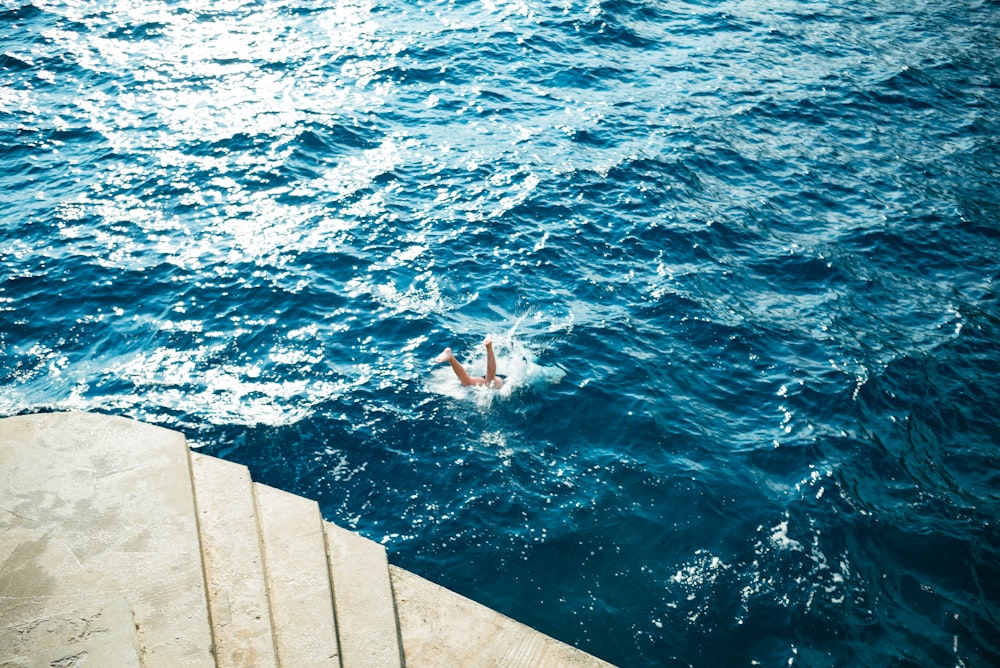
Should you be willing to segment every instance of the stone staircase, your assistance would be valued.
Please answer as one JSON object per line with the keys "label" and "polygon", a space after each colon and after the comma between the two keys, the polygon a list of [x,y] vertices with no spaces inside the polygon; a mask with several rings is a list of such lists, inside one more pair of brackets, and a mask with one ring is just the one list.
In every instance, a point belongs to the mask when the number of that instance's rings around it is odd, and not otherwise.
{"label": "stone staircase", "polygon": [[85,413],[53,413],[0,419],[0,667],[142,666],[148,668],[194,666],[322,667],[603,666],[610,665],[389,563],[383,546],[323,520],[316,502],[253,482],[245,467],[190,451],[182,434],[128,419]]}

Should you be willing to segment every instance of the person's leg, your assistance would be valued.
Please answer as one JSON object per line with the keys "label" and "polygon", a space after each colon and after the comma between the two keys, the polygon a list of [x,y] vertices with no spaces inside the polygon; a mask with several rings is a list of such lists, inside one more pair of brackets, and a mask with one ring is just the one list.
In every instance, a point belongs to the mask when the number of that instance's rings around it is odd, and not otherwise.
{"label": "person's leg", "polygon": [[485,378],[485,382],[493,387],[498,388],[502,385],[502,380],[496,376],[496,361],[493,349],[491,335],[488,335],[484,342],[487,353],[487,368]]}
{"label": "person's leg", "polygon": [[435,360],[439,363],[448,362],[456,375],[460,381],[462,385],[475,385],[484,383],[483,379],[474,378],[470,376],[456,358],[450,348],[446,348]]}

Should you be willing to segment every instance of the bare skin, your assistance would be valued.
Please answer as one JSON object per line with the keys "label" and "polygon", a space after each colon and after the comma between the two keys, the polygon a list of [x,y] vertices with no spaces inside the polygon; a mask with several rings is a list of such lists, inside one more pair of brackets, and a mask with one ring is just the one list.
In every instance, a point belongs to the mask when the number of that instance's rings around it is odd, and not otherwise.
{"label": "bare skin", "polygon": [[451,348],[447,348],[435,359],[439,363],[448,362],[463,386],[487,386],[498,390],[503,384],[502,379],[496,375],[496,361],[493,349],[491,336],[487,336],[484,343],[487,353],[487,368],[485,377],[471,377],[454,355]]}

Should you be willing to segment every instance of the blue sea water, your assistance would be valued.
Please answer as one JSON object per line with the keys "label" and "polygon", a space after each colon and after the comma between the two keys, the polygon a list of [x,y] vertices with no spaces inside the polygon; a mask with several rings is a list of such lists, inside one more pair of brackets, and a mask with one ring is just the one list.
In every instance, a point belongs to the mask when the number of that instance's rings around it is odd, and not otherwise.
{"label": "blue sea water", "polygon": [[[393,562],[621,666],[1000,666],[1000,303],[1000,4],[989,0],[841,1],[496,0],[0,1],[0,16],[0,415],[79,408],[129,416],[183,431],[203,451],[248,465],[257,480],[318,499],[325,517],[385,544]],[[490,332],[509,382],[501,393],[463,390],[434,359],[446,345],[479,373]]]}

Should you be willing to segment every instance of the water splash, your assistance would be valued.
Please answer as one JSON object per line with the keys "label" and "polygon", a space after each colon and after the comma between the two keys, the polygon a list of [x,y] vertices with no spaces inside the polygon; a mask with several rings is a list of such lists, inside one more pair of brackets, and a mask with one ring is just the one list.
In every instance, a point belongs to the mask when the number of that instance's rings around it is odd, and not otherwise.
{"label": "water splash", "polygon": [[[428,375],[427,389],[433,393],[473,403],[481,408],[487,408],[497,399],[508,399],[526,388],[539,388],[560,383],[567,376],[567,371],[560,365],[544,365],[538,363],[538,352],[531,342],[518,338],[517,331],[521,319],[510,330],[493,338],[494,351],[497,361],[497,372],[505,381],[499,390],[481,386],[463,387],[449,366],[439,366]],[[471,357],[462,358],[461,350],[455,352],[471,376],[484,376],[486,368],[486,356],[484,348],[480,347]]]}

